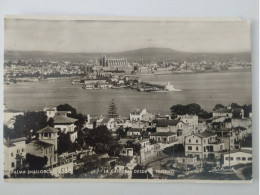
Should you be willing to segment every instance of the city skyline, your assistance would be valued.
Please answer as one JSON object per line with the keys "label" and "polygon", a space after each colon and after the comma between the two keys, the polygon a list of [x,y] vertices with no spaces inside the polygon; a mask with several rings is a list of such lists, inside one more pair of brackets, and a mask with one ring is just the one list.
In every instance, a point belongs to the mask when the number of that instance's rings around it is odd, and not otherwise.
{"label": "city skyline", "polygon": [[50,51],[54,52],[85,53],[102,52],[106,53],[113,52],[120,52],[145,48],[168,48],[174,50],[183,52],[204,53],[225,53],[250,52],[250,24],[245,21],[219,21],[215,22],[197,21],[193,22],[181,21],[163,21],[146,22],[142,21],[105,21],[75,20],[34,20],[12,19],[8,18],[5,22],[5,50],[36,51]]}

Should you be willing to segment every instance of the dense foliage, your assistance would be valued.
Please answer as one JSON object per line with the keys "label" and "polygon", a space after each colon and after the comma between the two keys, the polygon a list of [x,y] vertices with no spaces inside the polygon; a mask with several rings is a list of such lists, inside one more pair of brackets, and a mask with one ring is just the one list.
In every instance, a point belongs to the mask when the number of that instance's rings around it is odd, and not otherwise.
{"label": "dense foliage", "polygon": [[202,118],[209,118],[213,115],[211,113],[207,113],[209,112],[203,110],[200,105],[196,104],[197,103],[194,103],[186,105],[181,105],[179,104],[175,105],[170,108],[172,114],[172,118],[176,118],[178,114],[179,115],[184,115],[186,114],[197,115]]}

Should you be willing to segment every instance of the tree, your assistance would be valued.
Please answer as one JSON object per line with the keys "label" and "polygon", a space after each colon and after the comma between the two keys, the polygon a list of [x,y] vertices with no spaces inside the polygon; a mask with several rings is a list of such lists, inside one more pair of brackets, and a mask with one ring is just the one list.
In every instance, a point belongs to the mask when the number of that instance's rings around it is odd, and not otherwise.
{"label": "tree", "polygon": [[183,105],[178,104],[176,105],[175,105],[170,108],[173,118],[177,117],[177,115],[183,115],[187,114],[187,107]]}
{"label": "tree", "polygon": [[57,111],[72,111],[70,112],[72,113],[67,115],[73,118],[76,118],[77,116],[77,112],[75,108],[68,104],[64,104],[62,105],[58,105],[57,107]]}
{"label": "tree", "polygon": [[179,115],[187,115],[185,114],[197,115],[202,118],[209,118],[211,117],[211,113],[209,113],[203,110],[199,104],[193,103],[185,106],[183,105],[178,104],[171,107],[170,109],[172,114],[172,118],[176,118],[178,114]]}
{"label": "tree", "polygon": [[49,159],[45,156],[46,157],[40,157],[27,153],[26,156],[26,160],[29,165],[30,169],[37,169],[35,170],[39,169],[37,170],[43,169],[43,167],[47,164],[48,160]]}
{"label": "tree", "polygon": [[15,138],[15,134],[14,130],[9,128],[5,125],[4,124],[3,132],[4,138],[9,139],[7,138],[11,139]]}
{"label": "tree", "polygon": [[108,118],[116,118],[118,115],[117,110],[117,106],[114,101],[113,98],[109,106],[108,113]]}
{"label": "tree", "polygon": [[201,106],[199,104],[194,103],[186,105],[187,114],[189,114],[196,115],[194,114],[198,115],[201,110]]}
{"label": "tree", "polygon": [[31,135],[30,131],[33,130],[32,134],[36,134],[37,131],[47,126],[48,125],[47,121],[47,117],[45,113],[42,111],[38,112],[26,112],[25,115],[20,115],[16,116],[16,119],[14,125],[14,129],[15,137],[20,137],[24,136],[28,137]]}
{"label": "tree", "polygon": [[232,103],[231,106],[231,108],[241,108],[241,106],[236,103]]}
{"label": "tree", "polygon": [[76,109],[70,105],[68,104],[64,104],[62,105],[58,105],[57,107],[57,111],[69,111],[72,113],[68,114],[68,117],[72,117],[73,118],[78,119],[75,123],[75,124],[79,130],[80,129],[84,126],[84,125],[87,119],[87,116],[84,115],[80,113],[77,113]]}
{"label": "tree", "polygon": [[139,155],[140,153],[141,146],[140,143],[134,143],[134,141],[127,141],[125,147],[128,148],[133,148],[133,150],[134,154],[135,154]]}
{"label": "tree", "polygon": [[252,112],[252,104],[248,104],[250,105],[243,105],[242,107],[244,111],[244,115],[245,117],[249,117],[249,113]]}
{"label": "tree", "polygon": [[110,149],[111,145],[113,145],[115,141],[115,140],[111,133],[107,128],[106,126],[100,126],[96,128],[91,130],[90,130],[86,138],[85,139],[87,145],[93,146],[94,151],[99,154],[106,153],[108,153]]}
{"label": "tree", "polygon": [[53,127],[54,127],[54,120],[55,119],[51,118],[47,121],[48,126]]}
{"label": "tree", "polygon": [[71,142],[69,134],[61,133],[59,133],[58,142],[58,153],[59,155],[65,152],[71,152],[71,151],[73,148],[73,143]]}
{"label": "tree", "polygon": [[119,138],[125,138],[127,134],[127,132],[122,128],[120,128],[116,130],[116,134],[117,134]]}
{"label": "tree", "polygon": [[221,104],[216,104],[215,107],[215,109],[225,108],[225,106]]}

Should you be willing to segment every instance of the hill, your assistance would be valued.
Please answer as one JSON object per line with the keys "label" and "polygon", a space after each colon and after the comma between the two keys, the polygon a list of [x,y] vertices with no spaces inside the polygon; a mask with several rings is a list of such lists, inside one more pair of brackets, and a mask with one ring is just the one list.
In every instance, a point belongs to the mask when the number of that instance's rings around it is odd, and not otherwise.
{"label": "hill", "polygon": [[[240,53],[198,53],[182,52],[171,49],[165,48],[144,48],[142,49],[132,50],[128,51],[107,53],[106,54],[107,57],[122,57],[126,58],[130,61],[134,61],[143,59],[144,60],[152,61],[152,60],[156,61],[165,60],[197,61],[206,60],[222,60],[220,61],[226,60],[232,57],[237,57],[242,58],[247,61],[250,61],[252,55],[248,52]],[[13,50],[15,51],[5,51],[4,56],[5,60],[31,60],[29,59],[36,60],[60,60],[79,61],[83,61],[102,57],[102,53],[72,53],[62,52],[40,51],[19,51]]]}

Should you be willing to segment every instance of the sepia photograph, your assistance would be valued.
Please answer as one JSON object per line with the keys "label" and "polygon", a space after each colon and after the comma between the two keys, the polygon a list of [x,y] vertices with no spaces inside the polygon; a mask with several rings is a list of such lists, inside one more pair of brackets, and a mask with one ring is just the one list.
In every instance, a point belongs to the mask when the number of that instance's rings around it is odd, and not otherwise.
{"label": "sepia photograph", "polygon": [[4,64],[3,71],[4,93],[3,127],[4,175],[5,181],[13,181],[38,179],[56,181],[76,180],[115,181],[182,181],[250,182],[252,178],[252,94],[251,29],[250,21],[241,19],[199,19],[113,18],[59,17],[7,16],[4,20]]}

